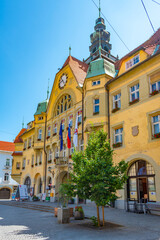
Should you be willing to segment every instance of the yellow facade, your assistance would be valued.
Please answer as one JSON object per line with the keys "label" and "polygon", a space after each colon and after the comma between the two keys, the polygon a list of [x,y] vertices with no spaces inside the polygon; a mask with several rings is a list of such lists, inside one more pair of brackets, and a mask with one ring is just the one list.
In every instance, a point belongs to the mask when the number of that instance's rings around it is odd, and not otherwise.
{"label": "yellow facade", "polygon": [[[33,122],[29,123],[27,129],[21,136],[22,142],[15,143],[16,151],[21,151],[24,156],[14,156],[14,160],[12,170],[12,177],[21,184],[28,184],[28,186],[34,188],[34,194],[40,196],[42,192],[47,192],[53,197],[57,198],[58,192],[59,184],[66,181],[72,164],[71,154],[73,150],[73,138],[76,119],[77,115],[79,119],[78,134],[78,145],[77,150],[81,150],[85,148],[89,137],[89,133],[94,129],[98,129],[103,128],[108,134],[112,148],[115,150],[114,158],[115,164],[123,159],[129,164],[128,172],[129,180],[123,190],[119,191],[119,199],[116,206],[123,208],[127,198],[132,198],[140,202],[146,200],[160,202],[160,182],[159,178],[160,172],[160,139],[156,132],[158,128],[158,123],[160,129],[160,120],[155,120],[157,116],[160,116],[160,88],[154,96],[152,89],[154,87],[158,88],[160,83],[160,56],[159,52],[154,55],[155,48],[152,54],[141,47],[120,60],[118,64],[119,68],[114,67],[114,61],[105,57],[96,59],[89,64],[89,69],[87,64],[69,56],[62,68],[56,75],[49,100],[46,100],[46,112],[43,109],[44,102],[39,104]],[[67,129],[69,122],[72,122],[71,137],[72,135],[72,148],[68,151],[67,144]],[[64,124],[63,139],[63,149],[60,153],[59,131],[61,122]],[[17,162],[21,163],[20,169],[16,169]],[[47,189],[50,184],[52,187],[49,193]],[[115,98],[119,97],[119,102]],[[154,82],[158,85],[153,86]],[[146,173],[141,171],[145,169]],[[96,74],[92,74],[95,70]]]}

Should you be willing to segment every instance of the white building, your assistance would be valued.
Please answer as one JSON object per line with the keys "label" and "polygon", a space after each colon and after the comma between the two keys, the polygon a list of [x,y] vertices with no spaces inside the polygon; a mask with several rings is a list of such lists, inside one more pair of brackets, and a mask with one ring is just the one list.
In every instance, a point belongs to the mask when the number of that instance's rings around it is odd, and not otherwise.
{"label": "white building", "polygon": [[18,183],[11,178],[12,162],[12,154],[15,148],[14,143],[10,142],[8,142],[0,141],[0,199],[7,199],[11,198],[11,194],[16,190]]}

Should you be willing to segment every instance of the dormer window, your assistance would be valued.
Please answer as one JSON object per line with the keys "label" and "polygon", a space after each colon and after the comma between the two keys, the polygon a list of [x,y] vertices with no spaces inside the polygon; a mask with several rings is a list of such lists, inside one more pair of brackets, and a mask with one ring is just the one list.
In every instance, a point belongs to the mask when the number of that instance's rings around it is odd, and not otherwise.
{"label": "dormer window", "polygon": [[41,115],[39,118],[38,116],[38,119],[39,121],[44,119],[43,118]]}
{"label": "dormer window", "polygon": [[133,58],[126,62],[126,70],[130,69],[132,67],[136,64],[139,63],[140,59],[139,54],[133,57]]}

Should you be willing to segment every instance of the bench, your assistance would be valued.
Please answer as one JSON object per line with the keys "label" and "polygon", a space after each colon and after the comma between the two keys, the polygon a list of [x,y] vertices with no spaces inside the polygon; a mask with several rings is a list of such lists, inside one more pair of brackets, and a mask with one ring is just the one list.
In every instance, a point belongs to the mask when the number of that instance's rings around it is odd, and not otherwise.
{"label": "bench", "polygon": [[150,203],[145,203],[147,204],[143,204],[143,206],[144,214],[148,213],[151,214],[151,211],[160,212],[160,204]]}

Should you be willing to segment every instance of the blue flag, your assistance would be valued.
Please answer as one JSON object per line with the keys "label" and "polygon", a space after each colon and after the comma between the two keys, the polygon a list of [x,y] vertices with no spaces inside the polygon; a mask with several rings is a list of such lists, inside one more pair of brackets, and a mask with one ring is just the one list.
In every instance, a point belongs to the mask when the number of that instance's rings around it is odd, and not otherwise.
{"label": "blue flag", "polygon": [[63,147],[63,137],[62,124],[62,120],[61,123],[59,133],[60,147],[60,151],[62,151]]}

